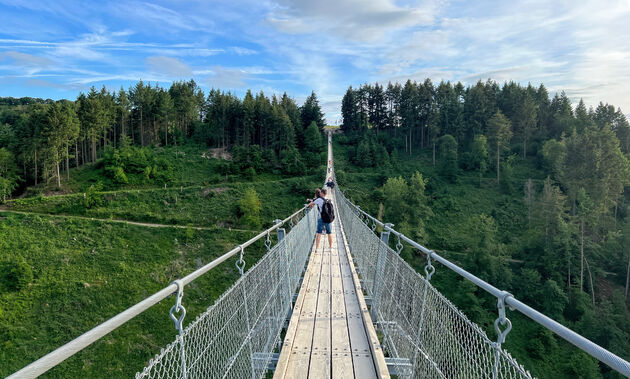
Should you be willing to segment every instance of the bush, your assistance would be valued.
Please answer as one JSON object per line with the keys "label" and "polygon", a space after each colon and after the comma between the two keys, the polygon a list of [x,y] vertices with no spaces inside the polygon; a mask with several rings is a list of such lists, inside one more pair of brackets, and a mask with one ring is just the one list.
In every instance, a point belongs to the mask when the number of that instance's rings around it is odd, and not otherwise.
{"label": "bush", "polygon": [[9,290],[18,291],[27,287],[33,280],[33,275],[31,267],[21,255],[17,255],[11,257],[2,264],[0,271],[0,284]]}
{"label": "bush", "polygon": [[103,205],[103,196],[99,192],[102,190],[103,186],[101,182],[91,185],[84,194],[83,204],[86,209],[89,209]]}
{"label": "bush", "polygon": [[256,174],[256,170],[252,167],[248,167],[243,173],[244,178],[249,181],[251,181],[255,178]]}
{"label": "bush", "polygon": [[247,226],[254,229],[259,229],[261,226],[260,213],[262,209],[262,205],[258,195],[254,188],[249,188],[245,191],[244,195],[238,202],[239,211],[241,215],[241,221]]}
{"label": "bush", "polygon": [[103,166],[104,174],[119,184],[126,184],[130,182],[159,183],[166,183],[172,180],[173,176],[173,169],[172,165],[168,160],[156,157],[151,149],[139,147],[130,146],[126,143],[122,143],[120,149],[109,148],[105,151],[105,155],[103,161]]}

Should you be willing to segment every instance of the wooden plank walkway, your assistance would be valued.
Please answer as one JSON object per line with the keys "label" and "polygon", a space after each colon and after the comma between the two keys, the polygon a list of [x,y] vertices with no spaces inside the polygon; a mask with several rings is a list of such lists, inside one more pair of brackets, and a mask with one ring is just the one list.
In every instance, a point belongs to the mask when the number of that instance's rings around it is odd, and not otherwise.
{"label": "wooden plank walkway", "polygon": [[[384,358],[361,291],[359,282],[338,215],[332,225],[333,243],[329,248],[327,237],[322,235],[319,249],[312,249],[309,261],[282,347],[274,378],[389,378]],[[329,193],[328,198],[332,200],[336,207],[334,194]]]}

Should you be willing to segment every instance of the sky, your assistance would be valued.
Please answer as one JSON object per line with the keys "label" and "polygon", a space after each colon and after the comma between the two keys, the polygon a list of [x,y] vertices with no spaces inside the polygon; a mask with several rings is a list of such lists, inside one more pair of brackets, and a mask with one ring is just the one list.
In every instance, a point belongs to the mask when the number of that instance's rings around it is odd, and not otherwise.
{"label": "sky", "polygon": [[401,0],[290,0],[144,1],[0,0],[0,96],[76,99],[79,92],[104,85],[111,90],[126,89],[140,79],[168,87],[172,81],[194,79],[204,91],[214,88],[229,90],[241,96],[249,89],[271,95],[286,92],[300,103],[314,90],[330,124],[340,123],[340,101],[348,86],[356,87],[364,83],[432,79],[437,85],[441,80],[460,81],[469,86],[479,80],[514,81],[524,85],[544,83],[551,94],[564,90],[575,104],[582,97],[588,106],[596,106],[600,101],[612,104],[630,115],[630,0],[527,1]]}

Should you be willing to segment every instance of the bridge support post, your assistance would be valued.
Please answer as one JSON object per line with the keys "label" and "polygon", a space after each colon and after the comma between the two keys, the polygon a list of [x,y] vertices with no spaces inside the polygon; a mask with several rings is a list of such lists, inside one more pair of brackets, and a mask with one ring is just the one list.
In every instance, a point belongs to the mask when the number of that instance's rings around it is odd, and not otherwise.
{"label": "bridge support post", "polygon": [[[382,230],[378,248],[376,267],[372,289],[372,294],[371,315],[373,320],[378,321],[377,315],[380,304],[381,294],[383,287],[383,280],[386,258],[388,244],[390,233],[388,230]],[[393,227],[393,224],[386,224],[386,227]]]}

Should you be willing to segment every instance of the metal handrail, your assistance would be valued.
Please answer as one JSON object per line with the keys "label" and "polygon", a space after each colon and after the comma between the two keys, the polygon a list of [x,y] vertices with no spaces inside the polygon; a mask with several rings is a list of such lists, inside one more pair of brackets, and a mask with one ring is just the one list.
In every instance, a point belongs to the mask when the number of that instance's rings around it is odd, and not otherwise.
{"label": "metal handrail", "polygon": [[[97,326],[87,332],[42,357],[7,377],[7,379],[27,379],[34,378],[46,372],[132,319],[178,290],[178,285],[174,282],[168,286]],[[306,207],[302,207],[291,215],[275,224],[261,233],[179,280],[185,286],[238,253],[245,248],[274,231],[306,209]]]}
{"label": "metal handrail", "polygon": [[425,247],[405,236],[391,227],[386,222],[385,224],[361,209],[346,198],[340,190],[336,190],[341,194],[341,198],[355,210],[383,228],[424,253],[432,260],[439,262],[459,275],[465,278],[492,295],[498,299],[502,299],[512,310],[517,310],[535,322],[550,330],[593,357],[606,364],[614,370],[625,376],[630,377],[630,362],[627,361],[584,337],[538,311],[518,300],[511,293],[499,289],[441,256],[434,251]]}

